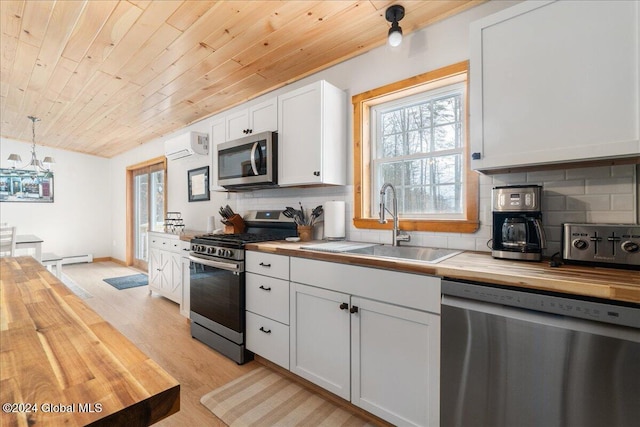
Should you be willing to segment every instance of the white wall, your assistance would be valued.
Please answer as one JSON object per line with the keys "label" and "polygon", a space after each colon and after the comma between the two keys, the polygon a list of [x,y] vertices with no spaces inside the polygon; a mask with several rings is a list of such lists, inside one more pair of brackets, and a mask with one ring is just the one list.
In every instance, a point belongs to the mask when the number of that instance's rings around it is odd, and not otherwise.
{"label": "white wall", "polygon": [[[112,197],[108,159],[36,145],[36,155],[41,159],[47,156],[55,157],[54,174],[54,203],[0,202],[0,221],[17,226],[17,234],[35,234],[43,239],[43,252],[51,252],[67,256],[91,254],[95,257],[111,257],[111,249],[108,244],[111,233],[111,203]],[[25,164],[31,157],[31,144],[0,138],[0,165],[4,168],[12,167],[7,160],[10,153],[19,154]]]}

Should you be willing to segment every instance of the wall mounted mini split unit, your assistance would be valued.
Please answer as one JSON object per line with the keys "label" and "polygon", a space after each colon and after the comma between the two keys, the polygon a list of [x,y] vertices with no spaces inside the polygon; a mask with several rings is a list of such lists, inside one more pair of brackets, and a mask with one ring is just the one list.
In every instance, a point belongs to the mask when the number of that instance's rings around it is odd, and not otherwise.
{"label": "wall mounted mini split unit", "polygon": [[175,160],[187,157],[196,154],[207,155],[209,152],[209,134],[197,132],[191,131],[165,141],[165,156],[170,160]]}

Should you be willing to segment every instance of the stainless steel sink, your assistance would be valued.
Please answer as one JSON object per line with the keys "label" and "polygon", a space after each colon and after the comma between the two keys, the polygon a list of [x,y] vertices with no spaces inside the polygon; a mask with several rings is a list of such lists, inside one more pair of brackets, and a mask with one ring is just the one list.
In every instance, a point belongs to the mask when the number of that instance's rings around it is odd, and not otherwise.
{"label": "stainless steel sink", "polygon": [[368,255],[376,257],[413,261],[418,261],[433,264],[435,264],[462,252],[457,250],[425,247],[403,246],[376,245],[342,251],[346,253]]}

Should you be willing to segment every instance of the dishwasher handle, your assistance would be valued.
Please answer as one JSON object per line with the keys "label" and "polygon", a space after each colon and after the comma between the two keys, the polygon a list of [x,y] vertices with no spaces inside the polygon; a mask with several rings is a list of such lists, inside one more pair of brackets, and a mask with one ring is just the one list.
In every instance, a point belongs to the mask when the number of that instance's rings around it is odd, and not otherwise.
{"label": "dishwasher handle", "polygon": [[640,329],[568,316],[558,315],[530,309],[514,307],[498,304],[447,295],[442,295],[442,323],[446,322],[446,311],[445,307],[452,307],[470,311],[474,311],[508,319],[512,319],[546,326],[578,331],[612,337],[640,343]]}

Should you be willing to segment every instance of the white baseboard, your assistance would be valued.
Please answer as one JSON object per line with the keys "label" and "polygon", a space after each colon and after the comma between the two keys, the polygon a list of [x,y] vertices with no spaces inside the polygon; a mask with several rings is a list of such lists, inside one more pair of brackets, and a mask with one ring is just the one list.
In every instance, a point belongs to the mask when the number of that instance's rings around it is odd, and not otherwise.
{"label": "white baseboard", "polygon": [[91,254],[86,254],[88,255],[67,256],[63,257],[62,260],[62,264],[68,264],[85,263],[89,263],[93,262],[93,255]]}

